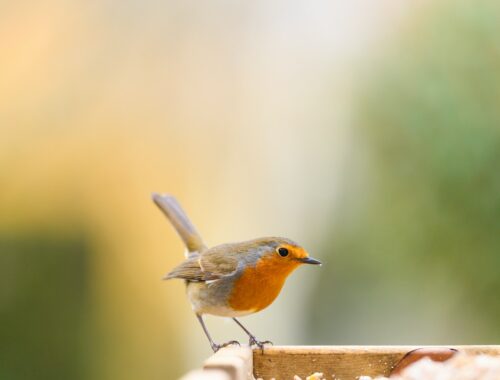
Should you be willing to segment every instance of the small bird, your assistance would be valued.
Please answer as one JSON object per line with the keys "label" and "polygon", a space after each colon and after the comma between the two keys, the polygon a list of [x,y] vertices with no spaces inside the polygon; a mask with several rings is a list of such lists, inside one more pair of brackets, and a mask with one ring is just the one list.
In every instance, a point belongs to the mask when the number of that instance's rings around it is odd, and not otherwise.
{"label": "small bird", "polygon": [[269,306],[279,294],[288,275],[302,264],[321,265],[321,262],[310,257],[304,248],[287,238],[273,237],[265,237],[243,242],[224,244],[209,248],[205,246],[201,237],[177,201],[173,196],[153,193],[152,198],[155,203],[169,219],[187,248],[185,260],[163,277],[165,280],[177,278],[185,280],[189,300],[214,352],[226,346],[240,343],[234,340],[220,345],[214,342],[205,325],[202,315],[207,314],[232,318],[249,337],[249,346],[258,346],[261,350],[269,341],[260,341],[236,318],[257,312]]}

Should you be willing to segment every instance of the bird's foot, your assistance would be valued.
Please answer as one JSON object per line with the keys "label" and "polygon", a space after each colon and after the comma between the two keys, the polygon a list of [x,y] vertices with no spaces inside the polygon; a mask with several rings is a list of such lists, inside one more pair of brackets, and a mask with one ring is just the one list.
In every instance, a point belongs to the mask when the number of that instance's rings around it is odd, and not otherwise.
{"label": "bird's foot", "polygon": [[230,345],[236,345],[240,346],[240,344],[238,341],[234,340],[224,343],[220,344],[215,343],[211,343],[211,346],[214,352],[216,352],[220,349],[226,347]]}
{"label": "bird's foot", "polygon": [[254,336],[250,336],[249,345],[252,346],[257,346],[262,352],[263,354],[264,349],[264,345],[268,344],[273,345],[273,342],[267,340],[265,341],[258,341]]}

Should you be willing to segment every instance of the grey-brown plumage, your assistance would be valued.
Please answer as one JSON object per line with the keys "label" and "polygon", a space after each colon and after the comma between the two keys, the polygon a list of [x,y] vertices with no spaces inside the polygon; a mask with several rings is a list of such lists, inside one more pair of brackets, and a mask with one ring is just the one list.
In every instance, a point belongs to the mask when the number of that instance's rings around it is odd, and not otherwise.
{"label": "grey-brown plumage", "polygon": [[218,280],[228,276],[236,275],[239,267],[250,265],[254,265],[264,254],[274,254],[277,246],[284,243],[294,247],[298,245],[290,240],[285,238],[275,237],[266,237],[243,242],[224,244],[213,247],[202,252],[198,255],[190,257],[176,267],[164,277],[165,280],[177,278],[195,282],[212,281]]}

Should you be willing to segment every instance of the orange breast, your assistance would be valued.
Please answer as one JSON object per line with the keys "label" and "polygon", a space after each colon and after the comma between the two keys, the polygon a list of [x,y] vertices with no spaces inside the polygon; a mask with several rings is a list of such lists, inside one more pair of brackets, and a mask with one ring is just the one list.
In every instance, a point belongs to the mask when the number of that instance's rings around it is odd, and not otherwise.
{"label": "orange breast", "polygon": [[259,311],[271,304],[280,292],[288,275],[299,265],[293,262],[287,263],[271,258],[269,259],[262,259],[257,263],[255,267],[250,267],[245,270],[239,279],[235,281],[234,286],[229,299],[229,306],[235,310],[240,311]]}

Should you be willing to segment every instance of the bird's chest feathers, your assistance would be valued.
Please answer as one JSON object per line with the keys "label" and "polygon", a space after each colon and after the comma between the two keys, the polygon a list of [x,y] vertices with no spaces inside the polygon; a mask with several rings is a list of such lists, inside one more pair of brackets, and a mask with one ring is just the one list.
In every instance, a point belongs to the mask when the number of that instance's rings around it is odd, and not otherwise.
{"label": "bird's chest feathers", "polygon": [[234,286],[229,299],[229,304],[234,310],[258,311],[263,309],[273,302],[280,292],[288,275],[298,266],[294,263],[285,263],[277,261],[273,259],[261,259],[254,267],[250,267],[245,269],[240,277],[235,281]]}

